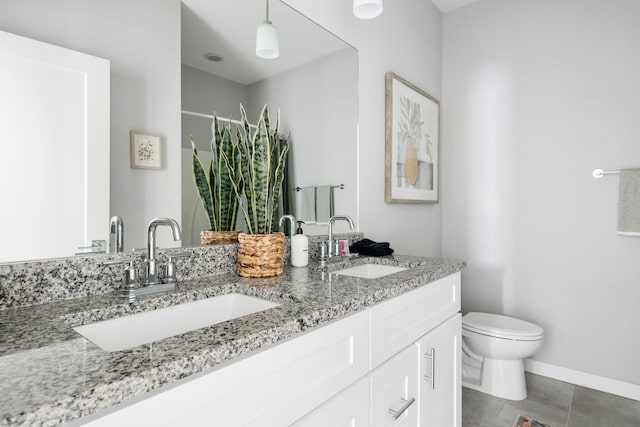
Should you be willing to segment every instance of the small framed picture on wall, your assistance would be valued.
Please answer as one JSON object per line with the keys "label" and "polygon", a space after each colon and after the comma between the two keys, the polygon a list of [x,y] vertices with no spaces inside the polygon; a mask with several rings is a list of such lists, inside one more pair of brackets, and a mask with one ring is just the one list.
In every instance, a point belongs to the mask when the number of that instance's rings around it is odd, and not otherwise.
{"label": "small framed picture on wall", "polygon": [[162,160],[161,137],[157,135],[132,130],[130,133],[131,157],[131,168],[158,170],[162,168]]}

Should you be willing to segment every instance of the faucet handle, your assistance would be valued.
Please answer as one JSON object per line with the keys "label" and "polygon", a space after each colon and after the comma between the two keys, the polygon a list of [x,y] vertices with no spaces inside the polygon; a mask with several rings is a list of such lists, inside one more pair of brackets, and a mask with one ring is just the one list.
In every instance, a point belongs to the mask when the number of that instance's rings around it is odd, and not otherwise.
{"label": "faucet handle", "polygon": [[75,255],[93,254],[97,254],[106,253],[106,240],[91,240],[91,246],[82,246],[78,247],[79,252],[75,253]]}
{"label": "faucet handle", "polygon": [[168,254],[168,261],[166,265],[165,264],[163,283],[176,283],[176,269],[174,259],[177,258],[188,257],[193,254],[190,252],[181,252],[177,253]]}
{"label": "faucet handle", "polygon": [[136,270],[134,264],[136,258],[123,258],[119,259],[116,259],[104,261],[102,264],[106,266],[123,264],[130,263],[125,269],[124,283],[123,288],[125,289],[129,289],[137,287],[138,283],[138,278]]}
{"label": "faucet handle", "polygon": [[102,264],[106,266],[123,264],[128,263],[132,263],[137,259],[133,258],[118,258],[120,259],[115,259],[103,261]]}
{"label": "faucet handle", "polygon": [[328,253],[329,243],[328,241],[324,241],[320,243],[320,261],[326,261],[329,257]]}

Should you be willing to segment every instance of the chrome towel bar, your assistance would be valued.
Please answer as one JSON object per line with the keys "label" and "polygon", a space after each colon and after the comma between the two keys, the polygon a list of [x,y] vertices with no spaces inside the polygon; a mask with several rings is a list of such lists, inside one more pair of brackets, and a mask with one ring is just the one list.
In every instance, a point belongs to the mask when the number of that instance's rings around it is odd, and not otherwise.
{"label": "chrome towel bar", "polygon": [[605,174],[618,174],[620,173],[619,169],[618,171],[605,171],[601,169],[595,169],[592,174],[594,178],[598,179],[602,178]]}
{"label": "chrome towel bar", "polygon": [[[335,188],[341,189],[341,190],[345,188],[345,186],[344,184],[341,184],[337,185],[333,185],[330,187]],[[295,187],[296,192],[302,191],[301,190],[306,187],[301,187],[297,186],[299,187]]]}

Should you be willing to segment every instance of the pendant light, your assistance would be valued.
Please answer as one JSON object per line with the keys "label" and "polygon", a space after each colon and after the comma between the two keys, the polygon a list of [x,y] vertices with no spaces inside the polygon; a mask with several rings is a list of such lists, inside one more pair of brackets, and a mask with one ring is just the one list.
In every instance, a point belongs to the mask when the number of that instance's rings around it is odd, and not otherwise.
{"label": "pendant light", "polygon": [[382,13],[383,9],[383,0],[353,0],[353,12],[356,17],[360,19],[370,19],[374,18],[378,16]]}
{"label": "pendant light", "polygon": [[276,59],[279,55],[279,51],[278,32],[276,27],[272,25],[271,21],[269,19],[269,0],[266,0],[266,19],[262,24],[258,26],[256,37],[256,55],[261,58],[266,59]]}

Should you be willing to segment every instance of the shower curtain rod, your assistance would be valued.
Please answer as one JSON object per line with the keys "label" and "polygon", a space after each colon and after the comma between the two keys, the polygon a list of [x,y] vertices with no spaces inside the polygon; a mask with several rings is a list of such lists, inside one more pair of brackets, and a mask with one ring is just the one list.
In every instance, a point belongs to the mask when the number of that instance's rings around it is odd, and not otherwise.
{"label": "shower curtain rod", "polygon": [[597,179],[601,178],[606,174],[619,174],[620,172],[619,170],[615,171],[604,171],[601,169],[595,169],[593,172],[593,177]]}
{"label": "shower curtain rod", "polygon": [[[213,115],[204,114],[185,110],[181,110],[182,114],[211,119],[215,118],[214,117]],[[243,122],[236,120],[224,117],[222,117],[218,116],[217,118],[221,121],[222,121],[234,124],[243,125]],[[249,123],[249,126],[254,129],[258,128],[257,127],[256,125]]]}

